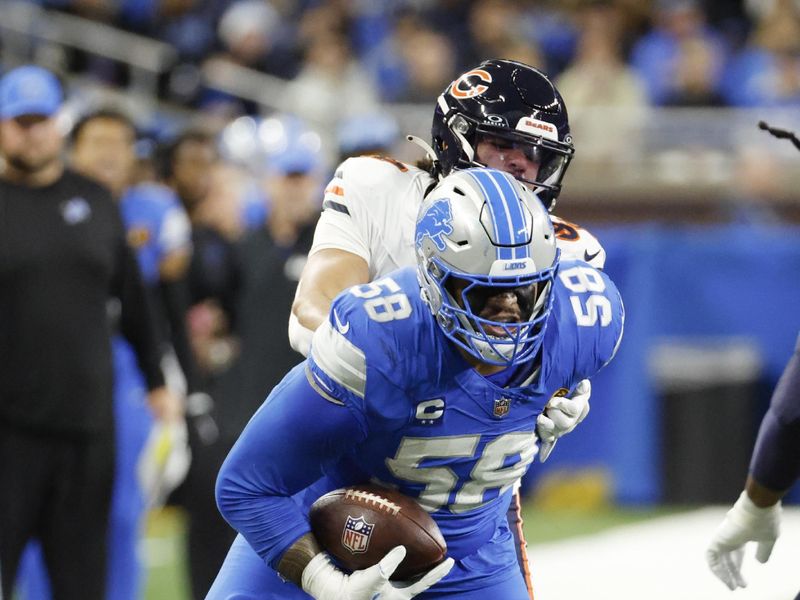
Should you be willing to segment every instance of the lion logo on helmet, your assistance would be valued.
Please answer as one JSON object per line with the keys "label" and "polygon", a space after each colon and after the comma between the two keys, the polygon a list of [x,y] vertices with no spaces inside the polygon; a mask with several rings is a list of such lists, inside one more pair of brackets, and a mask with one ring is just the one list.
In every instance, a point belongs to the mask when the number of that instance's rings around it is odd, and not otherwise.
{"label": "lion logo on helmet", "polygon": [[449,235],[453,233],[452,220],[452,212],[449,200],[446,198],[435,201],[417,222],[415,243],[419,247],[425,237],[429,237],[440,251],[444,251],[446,247],[442,235]]}

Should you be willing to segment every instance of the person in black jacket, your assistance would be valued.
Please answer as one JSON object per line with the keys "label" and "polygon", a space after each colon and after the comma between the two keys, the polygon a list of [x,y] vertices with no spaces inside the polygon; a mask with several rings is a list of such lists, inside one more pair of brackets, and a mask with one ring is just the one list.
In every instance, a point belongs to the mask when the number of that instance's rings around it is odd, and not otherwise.
{"label": "person in black jacket", "polygon": [[149,390],[148,401],[156,416],[168,420],[181,418],[182,402],[165,387],[160,367],[160,341],[135,258],[127,243],[119,213],[108,190],[65,168],[62,152],[65,140],[56,119],[62,100],[60,84],[52,73],[32,65],[11,70],[0,79],[0,155],[4,161],[0,177],[0,559],[3,589],[10,590],[22,550],[30,538],[40,539],[55,598],[101,599],[105,593],[106,534],[114,466],[113,378],[110,342],[113,326],[109,313],[116,313],[120,329],[133,346]]}

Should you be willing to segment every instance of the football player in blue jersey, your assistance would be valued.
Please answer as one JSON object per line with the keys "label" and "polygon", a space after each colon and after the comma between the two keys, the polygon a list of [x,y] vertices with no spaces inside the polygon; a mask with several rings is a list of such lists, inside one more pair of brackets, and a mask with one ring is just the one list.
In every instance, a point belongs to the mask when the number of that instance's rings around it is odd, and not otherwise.
{"label": "football player in blue jersey", "polygon": [[[552,213],[574,151],[566,104],[549,77],[534,67],[510,60],[489,59],[459,74],[436,99],[431,129],[431,147],[415,136],[407,136],[425,149],[429,158],[416,166],[379,156],[363,156],[343,161],[337,168],[324,194],[323,209],[316,227],[313,244],[299,283],[289,321],[289,336],[292,347],[307,356],[313,333],[327,318],[333,298],[344,289],[383,277],[393,270],[416,264],[413,235],[418,206],[440,179],[455,170],[471,167],[489,167],[510,173],[530,188],[550,211],[562,259],[578,258],[602,270],[606,254],[600,242],[586,229],[562,219]],[[585,379],[567,396],[554,398],[540,416],[537,431],[540,444],[538,458],[544,463],[560,437],[572,431],[589,413],[590,381]],[[509,525],[516,536],[519,565],[527,581],[531,581],[522,524],[519,492],[515,494],[508,513]]]}
{"label": "football player in blue jersey", "polygon": [[[146,389],[131,346],[119,336],[113,340],[115,378],[114,403],[116,430],[116,467],[109,526],[107,600],[132,600],[141,596],[142,570],[137,552],[145,510],[163,499],[170,488],[178,484],[188,468],[185,422],[177,413],[171,423],[156,423],[144,400]],[[135,249],[143,281],[156,297],[164,298],[162,316],[168,317],[173,341],[185,339],[184,321],[186,305],[181,303],[181,280],[187,267],[191,251],[189,222],[181,205],[169,188],[152,183],[134,183],[131,179],[135,158],[136,127],[124,113],[105,109],[85,115],[73,129],[72,164],[78,171],[106,185],[118,201],[129,244]],[[20,587],[23,598],[45,600],[50,596],[41,558],[35,549],[29,549],[24,557],[20,573]],[[142,460],[143,450],[152,449],[160,443],[172,446],[170,470],[153,460]],[[186,360],[187,343],[174,345],[182,356],[181,365],[188,372],[192,362]],[[173,402],[183,402],[177,395]]]}
{"label": "football player in blue jersey", "polygon": [[[314,334],[309,358],[287,374],[250,421],[222,467],[216,488],[220,510],[239,534],[207,598],[316,598],[320,600],[437,598],[526,600],[529,596],[506,517],[514,486],[537,455],[536,420],[552,397],[573,391],[579,382],[594,375],[613,358],[623,333],[624,309],[615,286],[606,275],[582,261],[560,261],[553,225],[544,206],[524,184],[498,170],[476,168],[452,172],[429,193],[419,208],[415,236],[417,267],[403,268],[373,282],[351,287],[333,301],[329,317]],[[416,499],[432,515],[447,542],[449,558],[414,582],[396,583],[388,580],[406,552],[396,547],[374,567],[348,574],[336,568],[311,533],[306,511],[313,501],[328,490],[369,481],[382,483]]]}

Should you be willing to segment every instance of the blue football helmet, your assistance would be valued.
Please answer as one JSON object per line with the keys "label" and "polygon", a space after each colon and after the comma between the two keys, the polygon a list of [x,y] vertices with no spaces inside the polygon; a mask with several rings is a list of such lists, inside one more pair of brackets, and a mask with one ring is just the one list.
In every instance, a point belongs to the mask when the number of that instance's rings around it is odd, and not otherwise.
{"label": "blue football helmet", "polygon": [[[545,208],[528,188],[509,174],[493,169],[474,168],[453,172],[442,180],[426,197],[419,210],[415,234],[418,277],[424,299],[446,336],[473,357],[484,363],[507,366],[523,363],[535,357],[543,341],[546,323],[552,304],[551,290],[558,266],[559,256],[552,224]],[[515,299],[510,308],[497,298],[514,293]]]}

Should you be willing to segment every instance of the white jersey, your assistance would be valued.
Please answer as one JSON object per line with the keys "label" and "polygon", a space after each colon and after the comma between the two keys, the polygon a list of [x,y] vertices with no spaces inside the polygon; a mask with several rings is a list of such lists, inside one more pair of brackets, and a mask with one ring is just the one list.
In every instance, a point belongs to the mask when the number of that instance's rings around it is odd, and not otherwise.
{"label": "white jersey", "polygon": [[[418,168],[390,159],[371,157],[358,157],[348,159],[340,165],[325,191],[322,213],[318,222],[310,255],[327,248],[341,249],[362,257],[368,263],[370,280],[383,276],[398,268],[415,265],[414,234],[418,209],[426,192],[435,182],[430,174]],[[562,259],[578,259],[586,262],[601,270],[605,261],[605,251],[593,235],[581,227],[551,215]]]}

